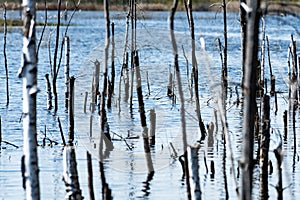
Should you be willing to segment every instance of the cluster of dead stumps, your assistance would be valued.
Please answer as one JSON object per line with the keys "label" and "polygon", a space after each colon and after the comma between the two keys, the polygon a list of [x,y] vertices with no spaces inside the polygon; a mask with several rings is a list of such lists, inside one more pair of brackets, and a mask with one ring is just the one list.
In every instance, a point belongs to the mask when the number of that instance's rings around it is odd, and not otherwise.
{"label": "cluster of dead stumps", "polygon": [[[243,68],[242,89],[242,98],[238,99],[237,103],[243,102],[243,142],[242,155],[239,166],[239,186],[237,180],[231,148],[231,143],[227,128],[226,115],[226,103],[228,82],[227,63],[227,39],[226,0],[221,3],[224,15],[224,45],[219,39],[220,54],[222,65],[222,79],[223,95],[219,97],[218,102],[223,127],[224,145],[232,162],[233,174],[237,196],[241,199],[251,199],[252,191],[253,169],[256,164],[260,165],[260,199],[268,199],[268,173],[274,169],[269,161],[270,127],[270,98],[275,98],[277,109],[277,93],[275,89],[275,77],[272,72],[268,38],[264,33],[264,22],[261,29],[260,25],[264,15],[269,14],[268,5],[261,8],[261,0],[250,0],[248,6],[244,0],[240,1],[240,18],[242,42],[242,64]],[[26,199],[40,199],[38,159],[37,151],[36,116],[37,74],[38,49],[40,44],[36,47],[35,28],[36,1],[32,0],[23,0],[23,17],[24,21],[23,36],[23,61],[18,76],[23,79],[23,102],[24,154],[22,158],[22,166],[23,186],[26,191]],[[106,34],[104,52],[103,82],[102,91],[99,91],[99,77],[100,63],[95,61],[95,68],[92,86],[92,100],[90,109],[92,113],[98,110],[101,131],[99,144],[100,168],[102,183],[102,199],[112,199],[112,193],[105,178],[103,162],[103,148],[112,149],[113,145],[110,134],[109,125],[107,120],[106,109],[111,107],[111,99],[114,93],[115,81],[114,56],[114,25],[110,23],[108,1],[104,1],[104,16],[106,20]],[[124,83],[125,92],[132,108],[133,85],[136,85],[141,126],[143,130],[144,153],[147,162],[148,182],[153,178],[155,170],[152,161],[150,147],[155,144],[155,111],[151,111],[151,125],[149,137],[144,106],[142,86],[139,64],[139,56],[136,47],[136,0],[130,0],[128,10],[122,70],[119,84]],[[68,112],[68,140],[66,141],[59,121],[61,135],[64,147],[63,160],[64,164],[63,177],[66,188],[66,199],[83,199],[78,178],[75,149],[73,145],[74,139],[74,77],[69,77],[69,41],[66,28],[61,50],[65,49],[65,62],[64,66],[65,80],[65,107]],[[174,67],[178,91],[177,92],[181,107],[180,109],[183,147],[186,153],[179,157],[186,181],[187,199],[201,199],[201,191],[198,170],[198,158],[197,154],[199,146],[192,147],[187,144],[184,98],[178,61],[178,52],[174,27],[174,18],[178,4],[178,0],[174,0],[169,19],[169,27],[174,59]],[[199,129],[201,133],[199,143],[204,142],[206,135],[206,128],[202,120],[199,98],[198,79],[198,67],[196,62],[194,25],[191,0],[184,2],[189,23],[191,47],[194,97]],[[300,93],[299,86],[299,58],[297,54],[297,48],[296,41],[291,37],[288,62],[289,72],[289,91],[290,109],[294,114],[298,106]],[[54,113],[58,108],[56,85],[57,77],[61,63],[62,54],[59,59],[60,11],[61,1],[58,0],[58,21],[56,31],[56,43],[54,57],[51,66],[51,76],[46,74],[48,97],[48,109],[52,109],[52,94],[54,97]],[[278,194],[278,199],[283,199],[282,174],[281,170],[282,156],[281,141],[274,151],[277,160],[278,182],[276,186]],[[89,176],[89,189],[90,199],[94,199],[91,155],[87,153],[87,161]],[[269,89],[266,81],[264,59],[267,53],[271,80]],[[131,66],[129,69],[128,54],[128,39],[130,19],[131,19]],[[111,56],[111,76],[108,75],[108,51],[111,44],[112,49]],[[259,147],[257,159],[253,159],[255,138],[259,142]],[[287,137],[287,111],[284,111],[284,138]],[[59,144],[46,137],[46,130],[43,146],[48,142],[54,145]],[[174,97],[175,91],[168,87],[168,96]],[[214,175],[214,164],[212,163],[210,172]],[[262,40],[258,39],[260,30],[262,30]],[[10,143],[2,140],[0,127],[0,142]],[[295,127],[295,113],[293,116],[293,127]],[[260,61],[258,55],[260,51],[262,55]],[[135,74],[137,83],[133,84]],[[7,95],[7,105],[9,102],[9,95]],[[225,199],[229,198],[227,191]],[[210,126],[208,132],[212,131]],[[283,12],[288,13],[288,9]]]}

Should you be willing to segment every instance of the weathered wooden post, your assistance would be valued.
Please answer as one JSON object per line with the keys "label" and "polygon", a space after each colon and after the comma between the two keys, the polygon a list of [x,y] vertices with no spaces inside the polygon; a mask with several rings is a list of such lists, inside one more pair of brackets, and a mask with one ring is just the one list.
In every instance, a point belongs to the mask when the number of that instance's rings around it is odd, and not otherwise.
{"label": "weathered wooden post", "polygon": [[[259,11],[260,5],[260,0],[251,0],[250,5],[251,15],[249,15],[247,22],[247,42],[246,51],[245,70],[245,74],[243,88],[244,98],[243,121],[243,139],[241,165],[241,175],[242,175],[240,183],[241,187],[241,199],[246,200],[251,200],[252,188],[253,160],[254,127],[255,110],[256,104],[256,70],[258,63],[257,59],[258,53],[258,43],[259,25],[260,15]],[[248,6],[244,3],[245,11]]]}
{"label": "weathered wooden post", "polygon": [[36,47],[36,31],[35,27],[36,15],[36,7],[35,9],[36,1],[34,0],[23,0],[23,47],[22,49],[23,51],[21,67],[19,71],[18,76],[23,79],[23,137],[24,142],[23,146],[24,156],[24,173],[23,182],[25,187],[27,200],[32,199],[40,199],[39,174],[38,164],[37,143],[36,116],[36,96],[38,92],[37,83],[37,70]]}

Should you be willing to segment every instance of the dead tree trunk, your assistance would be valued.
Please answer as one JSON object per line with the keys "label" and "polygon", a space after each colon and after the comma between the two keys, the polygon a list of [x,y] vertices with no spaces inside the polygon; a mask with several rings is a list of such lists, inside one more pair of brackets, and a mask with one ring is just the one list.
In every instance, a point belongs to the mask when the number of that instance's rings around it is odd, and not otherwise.
{"label": "dead tree trunk", "polygon": [[3,14],[4,22],[4,29],[3,48],[4,64],[5,68],[6,80],[6,106],[10,105],[9,104],[9,82],[8,78],[9,80],[8,69],[7,63],[6,46],[6,42],[7,30],[7,26],[6,9],[6,3],[4,3],[3,6],[4,10]]}
{"label": "dead tree trunk", "polygon": [[97,99],[99,91],[99,81],[100,67],[100,63],[97,59],[94,63],[95,67],[95,70],[93,74],[92,92],[91,99],[90,107],[90,111],[93,113],[95,110],[95,106],[97,102]]}
{"label": "dead tree trunk", "polygon": [[143,130],[143,134],[144,150],[146,158],[147,166],[148,170],[148,174],[150,174],[154,172],[154,170],[151,155],[150,147],[149,142],[148,129],[146,119],[144,104],[142,91],[142,87],[140,71],[139,62],[138,52],[136,52],[134,58],[134,66],[136,74],[136,87],[138,99],[139,108],[141,125]]}
{"label": "dead tree trunk", "polygon": [[296,42],[293,38],[293,36],[291,36],[291,46],[290,50],[292,62],[291,76],[290,81],[291,92],[290,101],[290,106],[294,111],[296,107],[298,102],[298,98],[297,94],[298,88],[297,78],[298,76],[297,59],[297,47]]}
{"label": "dead tree trunk", "polygon": [[75,149],[73,145],[70,144],[64,147],[63,158],[64,169],[63,174],[63,181],[65,182],[66,188],[66,192],[65,199],[75,200],[79,200],[83,199],[82,195],[81,194],[80,183],[79,185],[77,166]]}
{"label": "dead tree trunk", "polygon": [[93,181],[93,177],[92,162],[91,154],[87,151],[87,161],[88,177],[88,184],[89,192],[90,200],[94,200],[95,198],[94,192]]}
{"label": "dead tree trunk", "polygon": [[271,62],[270,51],[270,47],[269,43],[268,36],[266,36],[267,48],[268,55],[268,59],[270,74],[270,92],[271,96],[274,96],[275,94],[275,83],[276,79],[275,75],[273,75]]}
{"label": "dead tree trunk", "polygon": [[247,43],[246,52],[245,69],[244,86],[243,93],[244,91],[244,96],[243,123],[243,143],[241,163],[241,168],[242,174],[240,185],[241,183],[241,199],[246,200],[250,200],[252,192],[252,185],[253,163],[253,152],[254,130],[254,123],[255,113],[256,101],[256,70],[258,63],[257,59],[258,53],[258,44],[259,26],[260,14],[259,12],[260,0],[251,0],[250,3],[251,14],[248,19],[247,24]]}
{"label": "dead tree trunk", "polygon": [[263,110],[262,117],[262,123],[263,121],[262,128],[262,132],[260,136],[260,199],[265,200],[263,199],[268,199],[268,161],[269,155],[268,157],[270,138],[270,107],[269,102],[270,104],[270,98],[268,95],[264,95],[262,103]]}
{"label": "dead tree trunk", "polygon": [[132,114],[132,104],[133,96],[134,72],[134,55],[136,47],[136,0],[132,0],[130,1],[131,13],[131,48],[131,77],[130,94],[130,111]]}
{"label": "dead tree trunk", "polygon": [[278,181],[276,185],[276,188],[278,196],[277,199],[279,200],[283,200],[283,196],[282,179],[282,166],[281,168],[283,157],[282,152],[282,148],[281,144],[283,143],[280,143],[280,144],[274,151],[275,156],[277,161],[277,167]]}
{"label": "dead tree trunk", "polygon": [[18,76],[23,79],[23,127],[24,147],[23,145],[24,153],[24,164],[25,168],[23,180],[25,186],[26,194],[26,199],[40,199],[39,178],[38,160],[37,149],[37,141],[36,118],[36,96],[38,91],[37,84],[37,70],[36,47],[35,31],[36,11],[36,7],[35,9],[36,1],[34,0],[23,0],[23,37],[23,52],[22,58],[23,58],[21,67],[19,71]]}
{"label": "dead tree trunk", "polygon": [[153,108],[151,109],[150,110],[150,136],[149,141],[151,146],[154,146],[155,144],[155,137],[156,121],[156,116],[155,109]]}
{"label": "dead tree trunk", "polygon": [[99,152],[99,159],[100,159],[99,163],[100,171],[102,186],[102,199],[112,199],[111,195],[111,191],[106,182],[106,178],[105,177],[103,159],[104,161],[103,150],[103,141],[104,141],[108,150],[112,150],[113,146],[109,132],[109,126],[107,120],[105,105],[105,100],[106,94],[105,92],[107,88],[107,72],[108,54],[108,50],[110,42],[110,31],[109,10],[109,5],[107,0],[103,0],[104,12],[104,17],[106,21],[106,36],[105,41],[104,58],[104,62],[103,75],[104,75],[100,106],[98,114],[99,114],[100,122],[99,121],[100,127],[100,131]]}
{"label": "dead tree trunk", "polygon": [[176,72],[177,84],[178,86],[179,96],[181,104],[180,112],[181,116],[181,120],[182,138],[184,154],[183,157],[184,157],[183,168],[186,179],[187,191],[187,195],[189,200],[191,199],[191,189],[189,179],[189,169],[187,153],[186,154],[187,148],[187,138],[186,131],[185,110],[184,96],[182,87],[181,83],[180,70],[178,64],[178,50],[174,32],[174,18],[175,14],[178,4],[178,0],[174,0],[169,19],[169,28],[172,45],[173,49],[174,59],[174,68]]}
{"label": "dead tree trunk", "polygon": [[69,117],[68,118],[68,136],[69,136],[68,140],[70,144],[72,144],[74,140],[74,86],[75,78],[73,76],[68,80],[70,81],[69,86],[69,95],[68,99],[69,103],[68,110]]}
{"label": "dead tree trunk", "polygon": [[123,57],[123,61],[122,68],[119,85],[119,103],[120,105],[121,97],[121,76],[123,76],[124,84],[124,102],[128,102],[129,81],[128,72],[128,54],[127,50],[128,46],[128,39],[129,25],[129,21],[131,10],[129,7],[128,13],[126,19],[126,25],[125,38],[124,42]]}
{"label": "dead tree trunk", "polygon": [[115,38],[114,40],[115,34],[114,28],[115,24],[113,23],[111,24],[112,32],[112,48],[111,63],[111,97],[114,93],[115,77],[115,63],[114,61],[115,57],[114,59],[115,55]]}
{"label": "dead tree trunk", "polygon": [[191,39],[192,53],[192,67],[194,83],[195,95],[196,99],[196,110],[198,121],[199,127],[201,134],[201,136],[200,141],[204,140],[206,135],[206,130],[204,124],[202,120],[200,108],[199,94],[198,83],[198,65],[196,60],[195,47],[195,41],[194,28],[194,24],[192,12],[192,0],[189,0],[187,5],[188,7],[188,14],[190,30]]}
{"label": "dead tree trunk", "polygon": [[189,165],[190,177],[186,177],[189,179],[191,190],[191,199],[196,200],[201,200],[201,193],[200,186],[199,173],[198,152],[199,149],[194,147],[188,146],[187,149],[187,154],[189,162]]}
{"label": "dead tree trunk", "polygon": [[224,47],[223,51],[224,57],[222,71],[222,77],[223,85],[225,90],[222,92],[225,92],[225,97],[227,93],[228,81],[227,64],[227,9],[226,0],[224,0],[222,1],[223,15],[223,19],[224,33],[223,31],[224,39]]}
{"label": "dead tree trunk", "polygon": [[57,13],[58,13],[57,18],[56,37],[55,50],[54,54],[53,63],[53,68],[52,81],[52,85],[54,100],[54,113],[56,113],[58,109],[58,99],[56,83],[58,75],[57,72],[58,72],[57,67],[57,61],[58,47],[59,43],[60,27],[60,16],[61,4],[61,0],[58,0],[58,4]]}
{"label": "dead tree trunk", "polygon": [[0,148],[1,150],[2,138],[2,120],[0,115]]}
{"label": "dead tree trunk", "polygon": [[47,98],[47,109],[50,110],[52,109],[52,97],[51,84],[49,78],[49,74],[46,74],[45,76],[46,80],[46,84]]}
{"label": "dead tree trunk", "polygon": [[109,12],[109,8],[108,1],[104,1],[104,17],[106,21],[106,36],[105,40],[104,57],[103,75],[103,79],[102,96],[103,94],[105,98],[106,97],[107,91],[107,86],[108,80],[107,82],[108,72],[107,74],[108,68],[108,56],[109,52],[108,52],[110,44],[110,23]]}
{"label": "dead tree trunk", "polygon": [[[241,35],[241,45],[242,63],[242,78],[241,87],[243,88],[245,72],[245,68],[246,50],[246,43],[247,27],[246,16],[247,12],[242,8],[244,7],[240,6],[240,17]],[[246,3],[246,0],[239,0],[241,6],[242,5]]]}
{"label": "dead tree trunk", "polygon": [[167,95],[168,97],[173,98],[174,94],[173,89],[173,76],[171,70],[169,70],[169,80],[167,88]]}
{"label": "dead tree trunk", "polygon": [[[104,1],[104,17],[106,20],[106,37],[105,42],[104,57],[103,78],[103,85],[102,89],[100,106],[98,114],[99,114],[100,118],[99,117],[100,123],[100,132],[101,130],[100,137],[100,142],[101,144],[103,139],[104,140],[106,145],[106,148],[109,150],[113,149],[113,144],[112,144],[110,135],[109,130],[109,126],[107,121],[106,108],[105,110],[106,101],[107,81],[107,79],[108,51],[110,43],[110,29],[109,12],[109,8],[108,1]],[[102,152],[100,156],[100,160],[102,163]]]}
{"label": "dead tree trunk", "polygon": [[112,97],[114,93],[115,75],[115,63],[114,65],[115,50],[114,29],[114,23],[112,23],[111,26],[111,30],[112,36],[111,40],[112,40],[111,59],[111,78],[110,80],[108,79],[107,99],[107,108],[109,109],[111,108],[112,98]]}
{"label": "dead tree trunk", "polygon": [[66,111],[68,108],[68,104],[69,90],[69,70],[70,54],[70,41],[68,36],[66,36],[64,37],[65,43],[64,41],[65,47],[65,60],[64,73],[65,77],[64,75],[65,81],[65,107]]}

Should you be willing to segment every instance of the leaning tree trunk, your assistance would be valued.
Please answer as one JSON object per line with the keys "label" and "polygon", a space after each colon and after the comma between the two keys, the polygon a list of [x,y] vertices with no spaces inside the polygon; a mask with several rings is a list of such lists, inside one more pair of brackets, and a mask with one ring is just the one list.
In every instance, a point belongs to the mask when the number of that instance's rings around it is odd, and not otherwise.
{"label": "leaning tree trunk", "polygon": [[19,71],[18,76],[23,79],[23,121],[24,153],[23,166],[25,167],[23,181],[26,192],[26,199],[40,199],[39,180],[38,158],[37,153],[37,142],[36,119],[36,95],[38,91],[37,86],[37,70],[36,47],[35,30],[36,8],[35,9],[36,1],[34,0],[23,0],[23,46],[22,65]]}
{"label": "leaning tree trunk", "polygon": [[248,19],[247,24],[247,39],[245,67],[244,91],[244,99],[243,120],[243,139],[241,165],[241,175],[242,173],[241,182],[241,199],[251,199],[252,185],[253,163],[253,151],[254,129],[254,124],[255,112],[256,100],[256,68],[258,64],[257,58],[258,52],[259,21],[260,17],[259,11],[260,0],[250,0],[250,9],[252,9],[252,12]]}

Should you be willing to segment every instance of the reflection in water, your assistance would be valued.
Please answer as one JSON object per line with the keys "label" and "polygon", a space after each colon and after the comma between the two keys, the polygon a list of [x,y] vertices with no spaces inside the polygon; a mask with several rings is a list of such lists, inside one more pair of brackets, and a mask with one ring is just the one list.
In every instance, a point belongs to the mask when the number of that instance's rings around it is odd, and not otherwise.
{"label": "reflection in water", "polygon": [[150,171],[152,172],[148,173],[146,181],[143,182],[144,189],[143,187],[142,191],[144,192],[144,197],[145,197],[149,196],[150,192],[150,183],[154,176],[154,171]]}
{"label": "reflection in water", "polygon": [[113,199],[112,198],[112,192],[110,188],[109,187],[108,182],[107,184],[106,179],[104,171],[104,167],[103,162],[100,161],[99,164],[100,172],[101,176],[102,190],[102,199],[107,200]]}
{"label": "reflection in water", "polygon": [[[134,97],[133,113],[129,114],[129,105],[121,99],[122,110],[114,107],[108,113],[110,128],[128,141],[133,150],[128,152],[129,147],[123,142],[115,142],[115,148],[104,162],[107,181],[105,188],[112,189],[114,197],[118,199],[127,198],[132,199],[141,198],[158,199],[162,196],[167,196],[171,199],[186,199],[185,181],[181,179],[182,170],[179,161],[171,166],[161,162],[161,157],[165,158],[170,155],[165,154],[160,157],[160,151],[153,152],[155,165],[164,166],[165,170],[155,172],[155,180],[142,183],[146,177],[138,173],[145,169],[142,139],[126,139],[127,130],[131,130],[133,135],[139,134],[141,129],[138,125],[138,106]],[[157,116],[157,127],[163,131],[157,131],[156,147],[172,143],[176,152],[181,155],[181,140],[177,139],[182,135],[176,130],[180,127],[179,120],[178,104],[171,104],[166,96],[168,80],[169,64],[173,62],[169,47],[169,32],[165,28],[169,12],[145,12],[146,16],[142,23],[142,30],[138,32],[139,49],[141,53],[141,74],[144,81],[148,73],[152,92],[145,101],[146,109],[155,107],[157,112],[162,114]],[[100,44],[99,49],[103,49],[101,32],[103,12],[81,12],[75,15],[76,26],[70,26],[69,32],[72,48],[71,59],[72,73],[77,77],[76,90],[76,130],[78,145],[77,157],[79,174],[85,173],[85,148],[91,149],[94,156],[98,158],[99,140],[99,132],[95,127],[99,127],[98,116],[94,115],[91,121],[93,126],[90,126],[90,115],[82,109],[86,93],[91,91],[91,79],[94,66],[89,60],[102,60],[103,52],[99,51],[91,52],[91,49]],[[22,152],[22,126],[18,121],[21,111],[20,107],[22,90],[19,79],[14,78],[16,73],[13,68],[9,71],[12,90],[11,97],[12,103],[7,109],[1,100],[0,114],[2,118],[2,138],[20,147],[19,149],[2,145],[0,160],[0,199],[23,199],[23,194],[17,192],[21,186],[20,159]],[[206,50],[210,56],[208,60],[211,76],[203,66],[199,66],[201,71],[199,82],[202,104],[216,94],[210,92],[212,86],[207,76],[219,77],[220,69],[219,53],[215,44],[216,38],[222,34],[222,22],[220,15],[210,12],[198,12],[194,14],[197,21],[195,26],[208,45]],[[203,170],[203,154],[199,155],[200,167],[199,174],[203,190],[202,199],[221,199],[225,197],[222,167],[224,154],[221,134],[214,120],[214,135],[208,133],[207,142],[207,163],[210,167],[211,176]],[[266,24],[271,46],[272,61],[277,65],[273,67],[276,78],[276,89],[278,89],[278,113],[283,113],[288,107],[284,99],[287,97],[287,85],[285,81],[287,75],[286,60],[286,49],[289,45],[291,29],[272,17],[266,16]],[[65,191],[61,178],[62,162],[61,149],[55,147],[49,148],[39,148],[42,194],[42,198],[63,199]],[[283,195],[286,199],[299,198],[299,170],[298,149],[294,148],[294,143],[299,137],[297,123],[294,131],[292,127],[294,121],[289,121],[284,146],[284,159],[282,164],[283,182]],[[40,49],[39,80],[41,92],[37,100],[38,108],[38,130],[44,130],[44,123],[49,129],[49,137],[57,142],[61,140],[57,127],[56,120],[58,116],[62,117],[62,128],[66,127],[67,118],[64,113],[64,109],[58,111],[57,116],[52,115],[46,108],[44,81],[44,74],[49,73],[48,58],[48,37],[46,36]],[[234,82],[240,82],[240,32],[237,13],[228,13],[229,39],[228,67],[229,87]],[[241,143],[241,107],[230,106],[227,112],[228,126],[232,140],[232,147],[235,165],[240,158]],[[19,64],[18,57],[21,41],[17,40],[20,27],[12,27],[12,32],[8,34],[8,61],[12,67]],[[116,65],[118,64],[123,51],[124,31],[125,24],[123,14],[116,12],[120,18],[114,20],[116,31]],[[185,12],[178,12],[176,16],[177,38],[181,40],[188,57],[189,48],[186,44],[186,38],[184,34],[189,31]],[[227,160],[226,167],[229,195],[231,199],[237,199],[231,176],[231,161]],[[208,106],[203,105],[201,112],[206,124],[213,118],[215,107],[212,103]],[[271,126],[280,132],[284,129],[281,118],[272,114]],[[193,102],[187,101],[187,112],[194,116],[194,107]],[[276,185],[278,176],[276,172],[269,176],[271,185]],[[190,118],[191,123],[187,125],[189,135],[193,134],[195,121]],[[179,62],[185,76],[186,60],[181,55]],[[275,187],[270,187],[270,199],[276,199],[277,195]],[[277,169],[274,153],[270,152],[270,158],[274,166],[274,173]],[[282,15],[279,19],[285,19],[295,25],[298,21]],[[81,182],[83,191],[87,191],[86,179],[82,177]],[[206,63],[201,53],[197,47],[199,55],[198,63]],[[186,97],[190,96],[188,82],[184,86]],[[59,81],[58,86],[63,97],[63,81]],[[95,188],[95,194],[101,194],[101,185]],[[239,99],[239,95],[232,92],[233,98]],[[295,120],[299,122],[299,113],[296,112]],[[51,29],[46,29],[45,35],[50,35]],[[117,40],[117,33],[121,33],[121,40]],[[59,103],[64,106],[64,99],[60,98]],[[110,180],[117,176],[116,183]],[[257,193],[258,189],[254,188],[253,193]],[[116,68],[116,75],[121,72]],[[5,97],[2,90],[0,97]],[[121,54],[118,48],[118,43],[121,48]],[[126,184],[115,184],[119,181]],[[212,172],[213,165],[216,173]],[[88,62],[81,62],[84,58]],[[82,64],[79,70],[78,63]],[[233,104],[230,98],[228,103]],[[90,52],[92,56],[86,57]],[[258,179],[254,179],[255,185]],[[197,46],[199,34],[196,42]],[[193,144],[193,140],[188,141]]]}
{"label": "reflection in water", "polygon": [[207,143],[207,153],[209,157],[212,156],[213,156],[214,152],[214,134],[213,136],[214,132],[214,123],[212,122],[210,122],[207,128],[208,132]]}
{"label": "reflection in water", "polygon": [[[208,158],[213,157],[214,155],[214,123],[212,122],[211,121],[207,127],[208,132],[207,143],[207,152]],[[213,179],[214,179],[215,175],[215,169],[214,162],[215,161],[211,160],[210,165],[210,178]]]}

